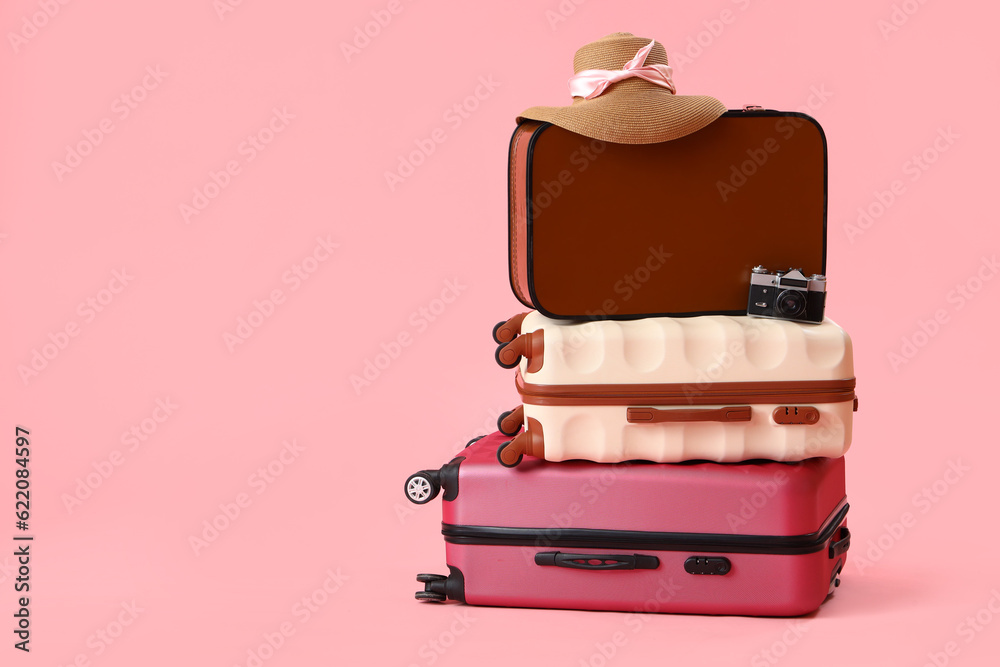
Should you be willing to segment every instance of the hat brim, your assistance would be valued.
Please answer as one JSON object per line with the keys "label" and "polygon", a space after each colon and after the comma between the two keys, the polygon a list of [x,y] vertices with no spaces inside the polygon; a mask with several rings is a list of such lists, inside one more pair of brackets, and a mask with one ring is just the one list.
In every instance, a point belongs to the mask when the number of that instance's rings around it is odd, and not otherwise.
{"label": "hat brim", "polygon": [[532,106],[517,117],[518,124],[526,119],[548,122],[581,135],[598,140],[626,144],[644,144],[661,142],[683,137],[707,126],[727,110],[723,103],[711,96],[677,96],[661,88],[652,87],[634,88],[624,95],[614,88],[624,87],[619,84],[600,96],[587,100],[578,97],[571,106],[557,107]]}

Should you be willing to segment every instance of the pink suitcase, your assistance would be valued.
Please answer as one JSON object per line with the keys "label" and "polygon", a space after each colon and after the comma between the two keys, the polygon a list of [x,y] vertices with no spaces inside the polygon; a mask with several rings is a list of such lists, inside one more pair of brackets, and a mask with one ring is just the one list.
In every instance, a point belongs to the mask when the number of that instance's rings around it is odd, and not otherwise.
{"label": "pink suitcase", "polygon": [[626,611],[777,616],[796,616],[816,610],[839,583],[851,537],[846,525],[844,459],[816,458],[794,463],[767,462],[658,464],[645,462],[602,464],[580,461],[553,463],[528,456],[516,470],[505,469],[497,460],[496,449],[508,436],[496,432],[470,444],[462,454],[438,470],[419,471],[406,480],[406,494],[412,502],[427,503],[443,489],[443,527],[449,575],[418,574],[424,590],[415,593],[418,600],[436,601],[455,600],[475,605]]}

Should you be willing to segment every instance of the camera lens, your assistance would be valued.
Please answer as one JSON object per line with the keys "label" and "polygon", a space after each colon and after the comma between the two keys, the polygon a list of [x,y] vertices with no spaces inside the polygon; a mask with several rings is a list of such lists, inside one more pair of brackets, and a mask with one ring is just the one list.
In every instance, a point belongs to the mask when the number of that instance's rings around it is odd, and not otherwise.
{"label": "camera lens", "polygon": [[806,302],[802,292],[793,290],[785,290],[779,294],[775,302],[775,309],[777,313],[782,316],[792,318],[800,316],[805,312]]}

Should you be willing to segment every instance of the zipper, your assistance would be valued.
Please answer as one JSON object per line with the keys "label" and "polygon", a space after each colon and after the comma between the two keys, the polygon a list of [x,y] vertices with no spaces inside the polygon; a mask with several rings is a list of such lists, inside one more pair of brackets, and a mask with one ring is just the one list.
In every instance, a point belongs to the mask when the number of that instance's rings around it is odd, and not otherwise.
{"label": "zipper", "polygon": [[465,526],[442,524],[442,533],[446,542],[454,544],[502,546],[521,546],[545,548],[577,548],[670,551],[688,551],[782,555],[796,555],[813,553],[823,550],[828,542],[837,532],[847,515],[849,505],[843,501],[816,533],[793,536],[732,535],[722,534],[550,528],[516,528],[485,526]]}
{"label": "zipper", "polygon": [[793,404],[846,402],[855,400],[856,378],[850,378],[833,380],[754,382],[643,384],[609,384],[541,385],[526,383],[518,370],[515,377],[516,386],[524,404],[550,406],[608,405],[632,405],[637,403],[649,405],[716,405],[732,403]]}

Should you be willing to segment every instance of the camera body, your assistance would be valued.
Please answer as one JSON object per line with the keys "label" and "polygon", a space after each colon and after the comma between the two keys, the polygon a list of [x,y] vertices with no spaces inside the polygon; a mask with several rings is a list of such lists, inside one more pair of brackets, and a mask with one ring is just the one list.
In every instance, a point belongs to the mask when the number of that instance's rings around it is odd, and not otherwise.
{"label": "camera body", "polygon": [[826,277],[818,274],[806,277],[799,268],[772,273],[762,266],[757,265],[752,271],[751,275],[747,314],[751,316],[811,323],[818,323],[823,321],[826,292]]}

